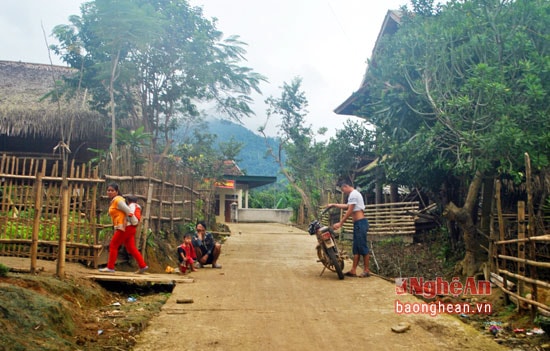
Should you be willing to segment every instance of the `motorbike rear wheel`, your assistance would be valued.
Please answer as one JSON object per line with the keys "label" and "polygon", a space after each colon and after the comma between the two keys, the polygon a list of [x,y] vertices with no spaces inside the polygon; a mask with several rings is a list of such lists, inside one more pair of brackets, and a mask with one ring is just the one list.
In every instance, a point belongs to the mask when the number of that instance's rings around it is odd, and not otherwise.
{"label": "motorbike rear wheel", "polygon": [[341,263],[338,257],[337,247],[327,248],[326,251],[332,264],[332,267],[336,272],[340,280],[344,279],[343,266],[343,260]]}

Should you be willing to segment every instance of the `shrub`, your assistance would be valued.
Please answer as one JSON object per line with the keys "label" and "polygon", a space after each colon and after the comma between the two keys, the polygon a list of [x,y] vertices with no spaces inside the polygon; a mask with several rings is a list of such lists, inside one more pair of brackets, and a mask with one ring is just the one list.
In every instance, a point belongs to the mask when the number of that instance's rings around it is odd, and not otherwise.
{"label": "shrub", "polygon": [[8,272],[9,272],[9,267],[6,266],[0,263],[0,277],[6,277]]}

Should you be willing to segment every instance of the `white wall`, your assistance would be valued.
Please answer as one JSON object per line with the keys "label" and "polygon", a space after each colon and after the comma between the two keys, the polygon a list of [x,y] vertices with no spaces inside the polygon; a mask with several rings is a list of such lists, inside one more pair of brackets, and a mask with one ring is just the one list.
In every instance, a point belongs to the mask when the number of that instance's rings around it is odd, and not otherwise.
{"label": "white wall", "polygon": [[292,209],[252,209],[248,208],[246,209],[242,208],[237,210],[237,222],[272,222],[285,224],[289,224],[293,213]]}

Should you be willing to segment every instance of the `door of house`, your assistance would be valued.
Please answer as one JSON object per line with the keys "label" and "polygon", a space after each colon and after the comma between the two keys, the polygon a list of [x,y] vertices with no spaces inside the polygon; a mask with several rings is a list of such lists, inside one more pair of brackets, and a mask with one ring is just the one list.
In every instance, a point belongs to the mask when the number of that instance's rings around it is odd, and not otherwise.
{"label": "door of house", "polygon": [[224,211],[224,218],[227,223],[231,222],[231,204],[235,201],[231,199],[227,199],[225,200]]}

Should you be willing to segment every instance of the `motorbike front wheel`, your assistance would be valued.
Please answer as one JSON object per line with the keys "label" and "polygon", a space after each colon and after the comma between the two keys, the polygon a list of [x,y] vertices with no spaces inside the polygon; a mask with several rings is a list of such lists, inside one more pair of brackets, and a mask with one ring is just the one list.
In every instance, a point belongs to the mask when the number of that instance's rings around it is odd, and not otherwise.
{"label": "motorbike front wheel", "polygon": [[329,257],[333,267],[337,274],[340,280],[344,279],[343,266],[343,264],[341,265],[338,258],[337,249],[336,247],[332,247],[332,248],[325,249]]}

